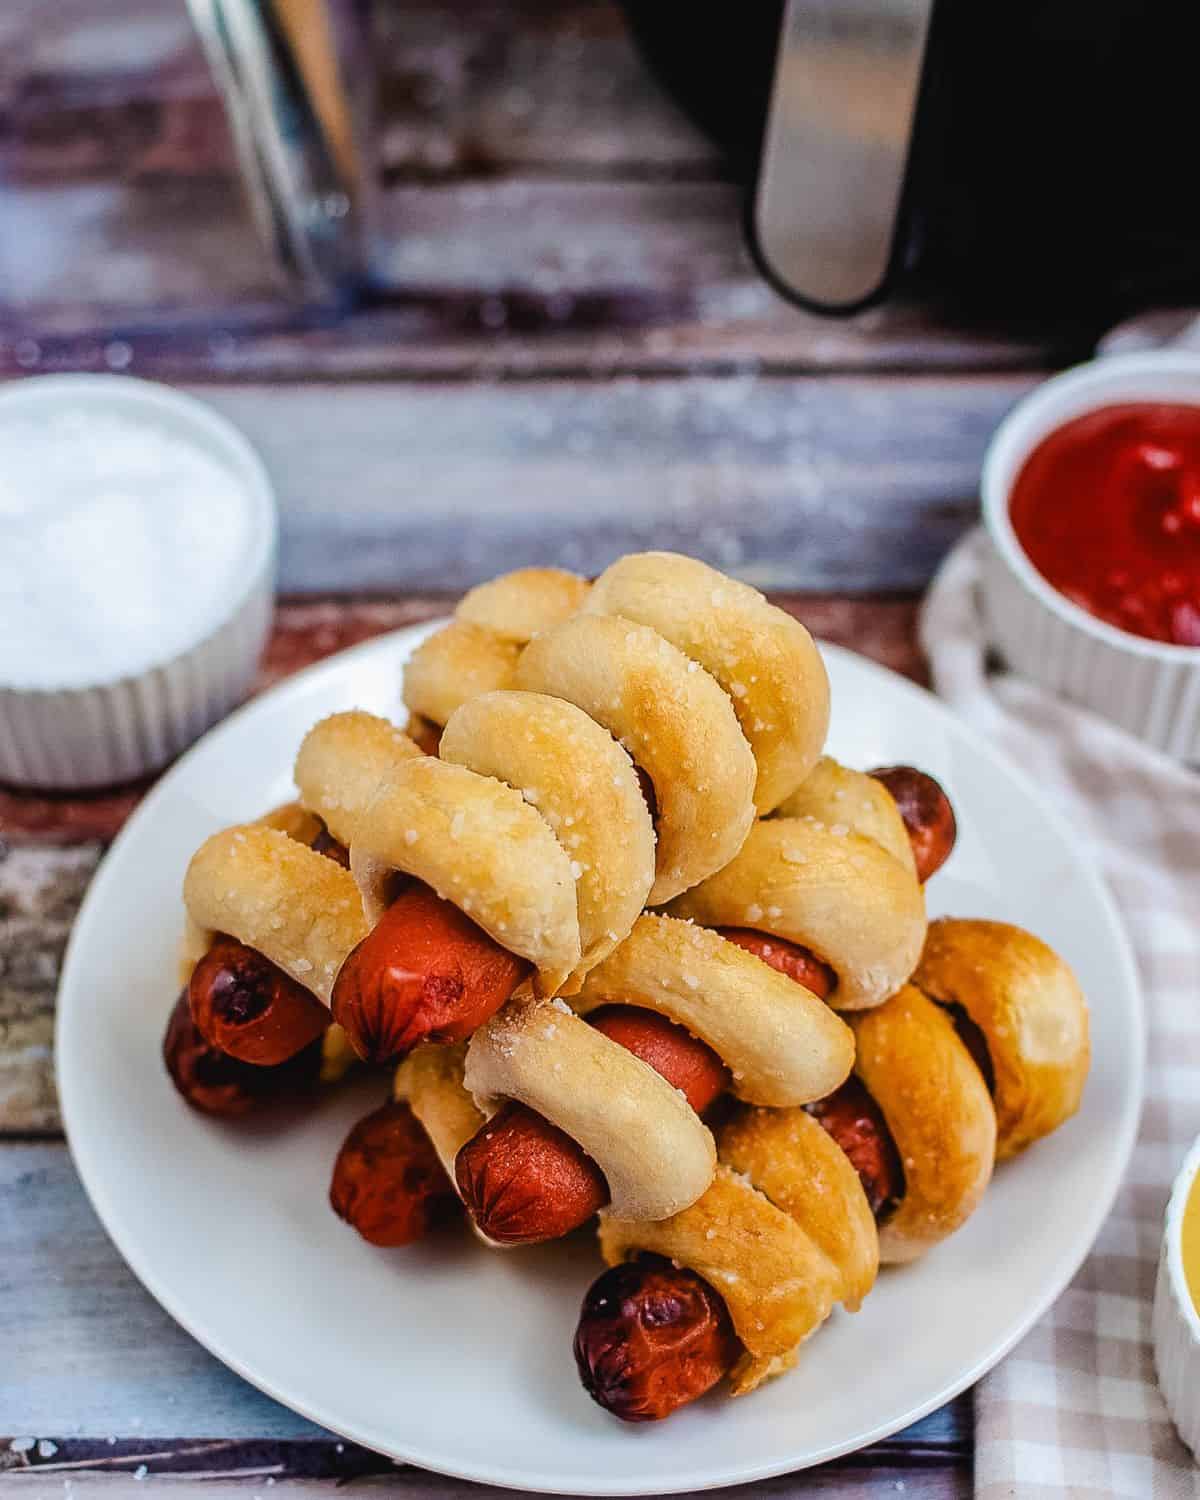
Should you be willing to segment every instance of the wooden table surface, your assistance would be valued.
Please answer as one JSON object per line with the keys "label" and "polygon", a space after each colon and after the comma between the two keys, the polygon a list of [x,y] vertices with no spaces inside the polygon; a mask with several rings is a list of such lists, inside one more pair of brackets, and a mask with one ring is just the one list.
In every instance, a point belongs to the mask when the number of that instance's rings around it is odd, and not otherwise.
{"label": "wooden table surface", "polygon": [[[0,22],[0,376],[105,369],[162,378],[197,392],[235,420],[262,450],[280,493],[282,601],[262,681],[368,635],[442,611],[455,592],[502,567],[543,560],[594,572],[623,550],[667,545],[699,553],[776,591],[818,632],[920,678],[914,600],[939,558],[974,519],[980,454],[1001,415],[1050,368],[1087,350],[1096,329],[981,330],[931,306],[897,305],[831,324],[787,308],[752,272],[740,243],[736,175],[649,79],[610,0],[377,0],[380,200],[369,290],[341,308],[300,307],[280,293],[239,200],[226,125],[179,0],[5,0]],[[125,1270],[86,1202],[61,1137],[53,1080],[52,1033],[56,973],[73,916],[99,859],[143,787],[79,799],[0,792],[0,1433],[0,1491],[43,1496],[87,1488],[138,1496],[160,1476],[207,1494],[318,1493],[346,1481],[425,1499],[483,1491],[402,1468],[327,1436],[242,1384],[176,1327]],[[745,1488],[757,1495],[959,1495],[970,1489],[971,1405],[967,1396],[898,1437],[814,1474]]]}

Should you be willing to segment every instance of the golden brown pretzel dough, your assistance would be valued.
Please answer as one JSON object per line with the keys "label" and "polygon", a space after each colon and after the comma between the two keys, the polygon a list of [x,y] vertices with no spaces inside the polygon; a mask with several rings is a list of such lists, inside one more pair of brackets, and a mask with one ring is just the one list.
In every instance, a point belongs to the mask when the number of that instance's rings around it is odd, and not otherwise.
{"label": "golden brown pretzel dough", "polygon": [[480,693],[510,687],[521,647],[537,634],[556,625],[576,612],[588,592],[587,580],[567,571],[553,568],[524,568],[506,574],[473,588],[459,601],[453,620],[418,646],[404,668],[403,699],[410,712],[441,728],[455,708]]}
{"label": "golden brown pretzel dough", "polygon": [[[258,825],[278,829],[304,845],[310,846],[322,831],[323,823],[321,818],[298,801],[292,801],[272,810],[255,821]],[[321,1036],[321,1058],[320,1083],[330,1085],[339,1082],[360,1062],[343,1028],[333,1021]],[[184,982],[190,977],[191,970],[207,948],[210,935],[201,933],[189,919],[185,918],[186,929],[199,934],[202,944],[188,962]]]}
{"label": "golden brown pretzel dough", "polygon": [[849,1076],[854,1054],[853,1036],[847,1026],[817,997],[758,958],[702,926],[648,914],[639,918],[630,934],[598,968],[593,969],[573,1003],[581,1015],[607,1003],[629,1003],[658,1011],[706,1042],[731,1069],[734,1095],[749,1102],[780,1107],[810,1102],[831,1093]]}
{"label": "golden brown pretzel dough", "polygon": [[554,1123],[581,1146],[603,1171],[616,1212],[632,1220],[663,1218],[693,1203],[710,1183],[716,1162],[712,1136],[681,1093],[646,1063],[581,1019],[561,1001],[539,1000],[524,988],[472,1035],[467,1052],[465,1083],[481,1108],[490,1115],[506,1099],[517,1099]]}
{"label": "golden brown pretzel dough", "polygon": [[[455,1165],[458,1152],[477,1132],[486,1121],[464,1083],[467,1042],[452,1045],[422,1044],[398,1066],[393,1083],[393,1098],[408,1102],[413,1114],[425,1130],[449,1180],[458,1194]],[[475,1237],[488,1248],[505,1250],[512,1248],[486,1237],[468,1213],[468,1222]]]}
{"label": "golden brown pretzel dough", "polygon": [[706,669],[730,696],[741,727],[758,763],[754,800],[760,816],[777,806],[810,772],[824,743],[829,723],[829,685],[824,663],[808,631],[793,617],[769,603],[758,590],[726,576],[697,559],[669,552],[648,552],[621,557],[597,579],[583,607],[586,612],[619,616],[652,628]]}
{"label": "golden brown pretzel dough", "polygon": [[579,615],[530,642],[517,665],[516,686],[568,700],[606,728],[621,743],[653,783],[658,806],[657,872],[649,903],[659,905],[721,867],[738,850],[753,820],[754,759],[728,698],[713,678],[653,630],[614,617]]}
{"label": "golden brown pretzel dough", "polygon": [[403,700],[410,711],[442,727],[456,707],[480,693],[510,687],[521,648],[516,641],[504,638],[481,626],[456,619],[418,644],[403,668]]}
{"label": "golden brown pretzel dough", "polygon": [[694,1271],[722,1295],[745,1351],[729,1375],[732,1393],[739,1396],[795,1364],[801,1343],[824,1321],[837,1301],[856,1308],[872,1285],[877,1256],[876,1229],[859,1179],[845,1154],[802,1109],[744,1112],[718,1132],[720,1164],[711,1186],[693,1206],[659,1223],[637,1223],[606,1209],[600,1216],[600,1247],[610,1266],[641,1252],[658,1253]]}
{"label": "golden brown pretzel dough", "polygon": [[691,918],[706,925],[747,927],[764,931],[810,950],[835,971],[837,984],[828,1002],[839,1010],[855,1010],[879,1004],[909,978],[920,956],[926,925],[923,893],[913,872],[871,838],[852,832],[847,824],[828,825],[813,818],[774,818],[756,823],[738,854],[720,871],[672,902],[671,915]]}
{"label": "golden brown pretzel dough", "polygon": [[996,1118],[984,1080],[945,1011],[909,983],[884,1004],[849,1017],[858,1042],[855,1071],[880,1108],[899,1152],[905,1175],[905,1191],[896,1209],[880,1228],[880,1252],[883,1262],[910,1262],[958,1228],[976,1208],[991,1178],[996,1148]]}
{"label": "golden brown pretzel dough", "polygon": [[461,909],[503,947],[536,965],[539,985],[552,994],[579,965],[580,943],[575,884],[570,859],[538,812],[507,784],[431,756],[406,759],[386,777],[350,837],[351,864],[369,920],[377,921],[389,903],[395,870],[414,876]]}
{"label": "golden brown pretzel dough", "polygon": [[[255,825],[277,830],[305,845],[311,845],[321,830],[321,820],[295,800],[272,809],[254,821]],[[179,983],[187,986],[193,970],[211,945],[214,934],[195,923],[185,908],[184,924],[179,947]]]}
{"label": "golden brown pretzel dough", "polygon": [[440,758],[502,781],[520,792],[547,824],[567,854],[575,883],[582,954],[577,972],[565,987],[568,991],[626,935],[644,905],[654,877],[655,835],[631,760],[607,731],[570,702],[540,694],[510,691],[482,695],[457,709],[448,722],[440,745]]}
{"label": "golden brown pretzel dough", "polygon": [[321,1038],[322,1056],[319,1079],[322,1084],[332,1085],[338,1083],[357,1067],[361,1060],[352,1045],[343,1027],[334,1021],[326,1029]]}
{"label": "golden brown pretzel dough", "polygon": [[509,572],[474,587],[463,596],[455,611],[455,618],[484,628],[503,638],[525,644],[536,635],[561,623],[579,610],[588,595],[589,585],[586,579],[576,573],[556,568],[527,567]]}
{"label": "golden brown pretzel dough", "polygon": [[777,808],[777,816],[788,818],[813,817],[831,827],[843,827],[873,840],[894,856],[915,876],[915,861],[909,836],[894,799],[884,784],[868,774],[846,767],[829,756],[822,756],[810,774]]}
{"label": "golden brown pretzel dough", "polygon": [[292,801],[274,808],[254,821],[256,825],[276,829],[300,843],[311,846],[321,831],[322,825],[320,818],[298,801]]}
{"label": "golden brown pretzel dough", "polygon": [[864,1191],[852,1191],[858,1176],[844,1152],[813,1117],[801,1109],[779,1111],[758,1108],[739,1111],[721,1131],[719,1147],[721,1161],[750,1180],[761,1193],[798,1223],[841,1271],[842,1285],[839,1298],[850,1311],[857,1311],[876,1279],[879,1261],[878,1232]]}
{"label": "golden brown pretzel dough", "polygon": [[256,950],[328,1005],[333,982],[348,953],[368,932],[357,888],[350,872],[277,829],[251,824],[224,830],[208,838],[192,858],[184,880],[184,902],[194,925],[208,934],[223,932]]}
{"label": "golden brown pretzel dough", "polygon": [[321,819],[333,837],[347,847],[356,832],[359,819],[374,797],[385,776],[407,760],[423,755],[421,750],[407,735],[386,719],[359,709],[324,717],[305,735],[296,758],[293,775],[304,807]]}
{"label": "golden brown pretzel dough", "polygon": [[440,1161],[451,1182],[455,1183],[455,1159],[462,1146],[472,1138],[485,1121],[463,1081],[466,1051],[466,1042],[450,1045],[424,1044],[413,1051],[398,1067],[394,1077],[393,1098],[409,1103],[412,1112],[428,1134]]}
{"label": "golden brown pretzel dough", "polygon": [[1044,942],[1019,927],[995,921],[942,918],[933,922],[913,982],[936,1002],[961,1005],[985,1036],[995,1076],[993,1099],[998,1125],[997,1160],[1008,1158],[1057,1128],[1078,1109],[1090,1063],[1088,1010],[1082,992],[1070,967]]}
{"label": "golden brown pretzel dough", "polygon": [[[299,802],[293,801],[271,810],[255,821],[255,825],[279,831],[308,847],[321,831],[323,821]],[[342,1027],[336,1023],[330,1023],[321,1037],[322,1059],[320,1077],[322,1084],[338,1083],[359,1061]],[[198,926],[185,909],[184,931],[180,947],[180,984],[186,985],[195,966],[207,951],[212,941],[213,933]]]}

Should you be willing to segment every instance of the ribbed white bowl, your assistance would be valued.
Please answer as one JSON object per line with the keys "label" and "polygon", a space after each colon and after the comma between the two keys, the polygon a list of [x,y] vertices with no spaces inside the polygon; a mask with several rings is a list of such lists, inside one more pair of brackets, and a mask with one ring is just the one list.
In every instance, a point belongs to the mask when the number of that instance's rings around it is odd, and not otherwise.
{"label": "ribbed white bowl", "polygon": [[154,383],[121,376],[71,375],[31,379],[4,388],[0,400],[6,410],[20,408],[23,414],[48,413],[63,404],[101,406],[178,433],[226,465],[238,479],[253,523],[253,539],[237,589],[232,589],[220,618],[210,621],[185,649],[126,678],[63,688],[0,687],[0,781],[19,786],[80,789],[124,782],[164,765],[239,702],[252,683],[271,620],[277,546],[277,515],[271,484],[258,454],[234,426],[201,402]]}
{"label": "ribbed white bowl", "polygon": [[1167,1211],[1158,1267],[1153,1315],[1153,1344],[1159,1383],[1172,1418],[1184,1442],[1200,1459],[1200,1320],[1186,1284],[1182,1256],[1182,1220],[1190,1188],[1200,1168],[1200,1138],[1191,1149],[1174,1184]]}
{"label": "ribbed white bowl", "polygon": [[1044,383],[1016,406],[995,433],[985,457],[982,481],[983,514],[991,541],[982,576],[982,604],[990,637],[1012,669],[1117,723],[1159,749],[1184,761],[1200,761],[1200,649],[1145,640],[1100,621],[1058,593],[1034,568],[1013,531],[1008,505],[1012,487],[1027,457],[1045,437],[1071,419],[1103,406],[1128,402],[1200,403],[1200,354],[1159,352],[1109,357],[1077,367]]}

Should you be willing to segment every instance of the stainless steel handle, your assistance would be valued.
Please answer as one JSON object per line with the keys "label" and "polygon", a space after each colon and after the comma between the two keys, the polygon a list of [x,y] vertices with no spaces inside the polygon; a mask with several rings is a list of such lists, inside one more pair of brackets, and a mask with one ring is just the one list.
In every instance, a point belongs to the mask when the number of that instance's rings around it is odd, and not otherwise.
{"label": "stainless steel handle", "polygon": [[758,252],[767,272],[793,297],[828,311],[852,311],[880,291],[891,265],[933,0],[787,0],[752,215]]}
{"label": "stainless steel handle", "polygon": [[371,178],[366,152],[372,67],[355,0],[188,0],[193,19],[226,105],[244,184],[259,233],[288,287],[305,298],[339,296],[365,273]]}

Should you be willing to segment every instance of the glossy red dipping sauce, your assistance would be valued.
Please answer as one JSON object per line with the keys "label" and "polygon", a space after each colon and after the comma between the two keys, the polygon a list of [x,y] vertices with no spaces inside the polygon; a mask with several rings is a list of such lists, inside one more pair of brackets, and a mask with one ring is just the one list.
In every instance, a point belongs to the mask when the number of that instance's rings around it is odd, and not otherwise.
{"label": "glossy red dipping sauce", "polygon": [[1107,406],[1068,422],[1044,439],[1025,462],[1010,497],[1010,514],[1017,537],[1034,566],[1060,593],[1103,621],[1140,637],[1187,646],[1200,646],[1200,406],[1140,403]]}

